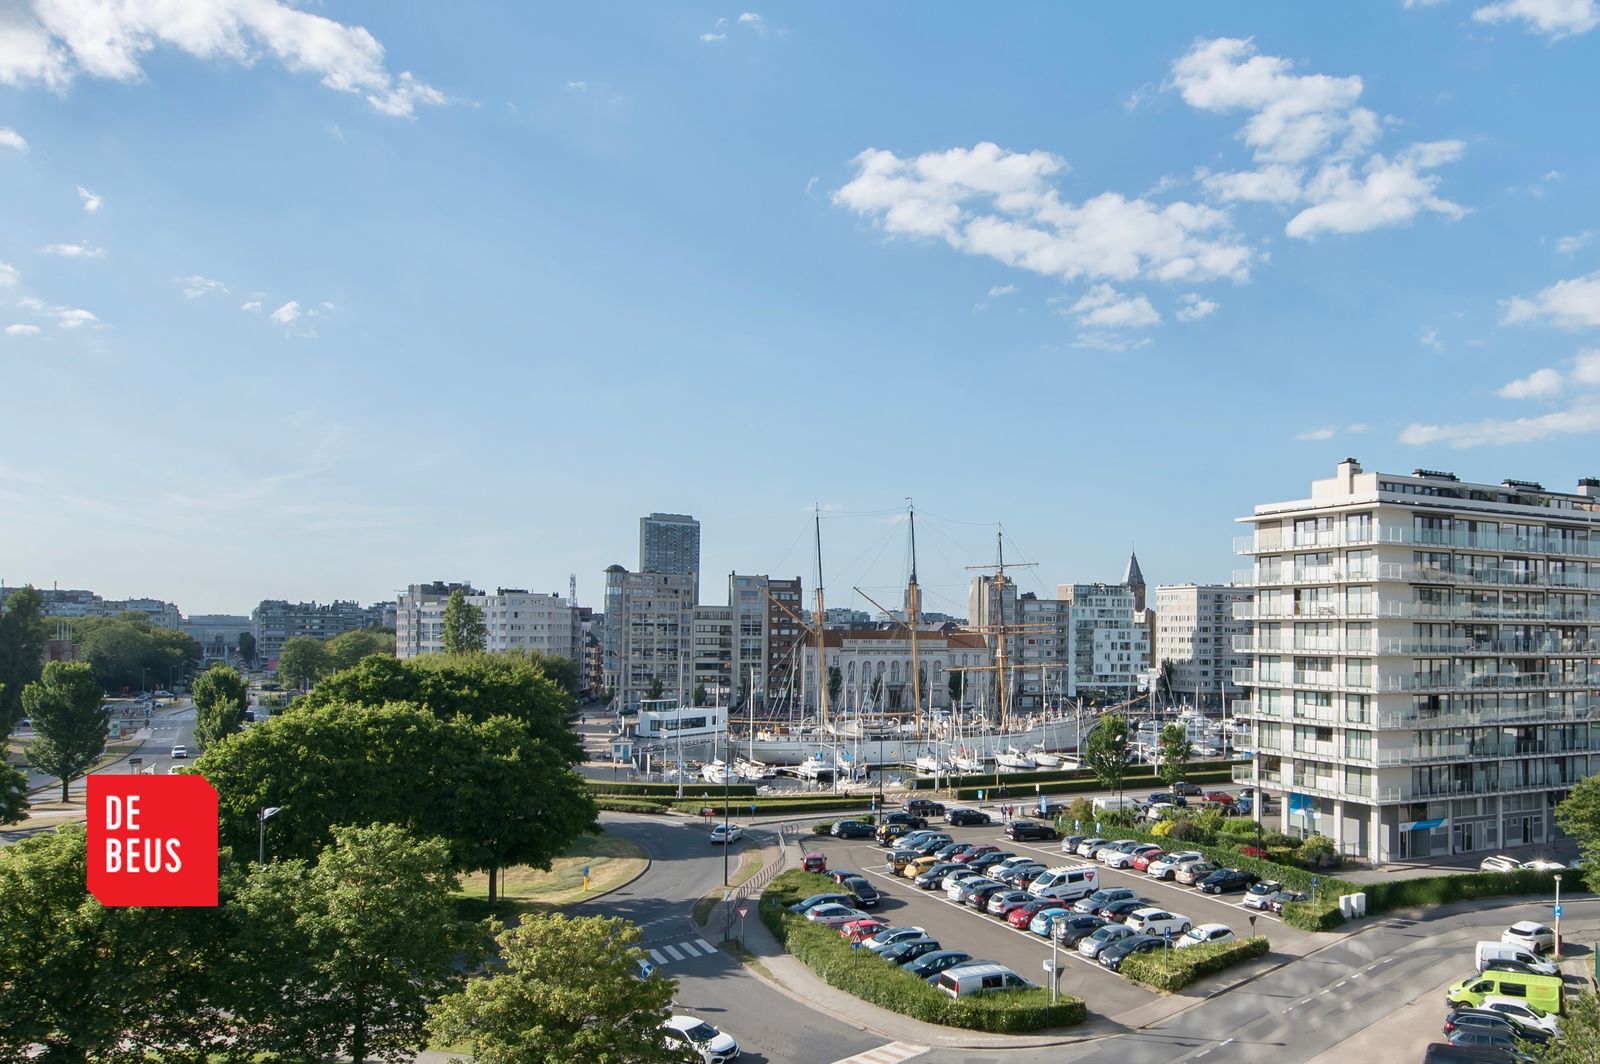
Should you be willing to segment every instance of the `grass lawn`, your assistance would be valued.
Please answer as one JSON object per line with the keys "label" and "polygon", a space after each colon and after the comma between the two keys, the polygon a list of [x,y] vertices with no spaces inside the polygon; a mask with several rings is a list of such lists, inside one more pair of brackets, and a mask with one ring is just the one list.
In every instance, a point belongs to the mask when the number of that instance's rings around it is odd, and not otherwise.
{"label": "grass lawn", "polygon": [[[641,872],[648,862],[644,852],[635,844],[615,835],[602,833],[581,837],[563,857],[557,858],[548,872],[521,866],[502,870],[499,885],[500,899],[496,907],[496,914],[540,912],[555,910],[626,882]],[[457,894],[474,914],[487,914],[488,878],[487,873],[475,873],[462,878],[463,890]],[[590,870],[589,892],[584,892],[582,870],[587,865]]]}

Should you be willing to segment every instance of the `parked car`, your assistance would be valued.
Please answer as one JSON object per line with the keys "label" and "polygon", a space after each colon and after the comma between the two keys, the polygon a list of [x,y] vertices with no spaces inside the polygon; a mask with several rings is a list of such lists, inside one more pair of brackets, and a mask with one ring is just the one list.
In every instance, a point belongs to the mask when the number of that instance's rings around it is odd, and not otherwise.
{"label": "parked car", "polygon": [[886,823],[878,826],[874,831],[874,837],[878,845],[887,848],[892,848],[898,846],[900,840],[912,830],[908,825],[897,823]]}
{"label": "parked car", "polygon": [[800,865],[802,871],[814,873],[823,873],[827,871],[827,860],[825,854],[818,852],[806,852],[802,853]]}
{"label": "parked car", "polygon": [[1033,989],[1034,985],[1007,967],[993,962],[969,962],[948,969],[938,975],[934,985],[955,998],[1017,990]]}
{"label": "parked car", "polygon": [[982,873],[967,870],[958,865],[955,870],[947,874],[941,885],[949,901],[964,904],[965,900],[964,891],[968,883],[977,883],[990,882]]}
{"label": "parked car", "polygon": [[1103,927],[1108,926],[1108,922],[1099,916],[1072,913],[1054,921],[1053,934],[1056,940],[1064,946],[1074,948],[1084,938]]}
{"label": "parked car", "polygon": [[1233,941],[1237,938],[1228,926],[1216,923],[1196,925],[1174,941],[1174,945],[1179,948]]}
{"label": "parked car", "polygon": [[1114,902],[1136,898],[1136,893],[1133,889],[1124,887],[1101,888],[1088,896],[1075,902],[1072,907],[1075,912],[1082,914],[1097,914],[1100,909]]}
{"label": "parked car", "polygon": [[1118,846],[1102,852],[1102,863],[1109,868],[1132,869],[1135,858],[1141,853],[1150,850],[1158,850],[1161,848],[1153,844],[1135,842],[1134,844],[1125,848]]}
{"label": "parked car", "polygon": [[1053,932],[1053,928],[1057,919],[1064,918],[1071,915],[1070,910],[1058,904],[1039,910],[1029,922],[1028,929],[1031,933],[1044,937],[1049,937]]}
{"label": "parked car", "polygon": [[863,876],[856,875],[843,880],[842,885],[851,892],[854,898],[854,904],[862,908],[873,908],[880,904],[882,895],[872,883]]}
{"label": "parked car", "polygon": [[861,940],[870,937],[890,926],[876,917],[864,917],[857,920],[840,925],[838,929],[841,937],[851,941]]}
{"label": "parked car", "polygon": [[1187,807],[1187,801],[1181,794],[1173,792],[1153,792],[1146,799],[1146,805],[1165,804],[1183,808]]}
{"label": "parked car", "polygon": [[1098,953],[1097,959],[1100,964],[1112,971],[1119,971],[1122,961],[1127,957],[1136,953],[1152,951],[1165,948],[1166,942],[1159,936],[1136,934],[1134,936],[1112,944]]}
{"label": "parked car", "polygon": [[1277,892],[1267,900],[1267,910],[1276,915],[1281,915],[1286,904],[1293,903],[1306,902],[1311,900],[1311,895],[1307,892],[1284,889]]}
{"label": "parked car", "polygon": [[1048,869],[1040,862],[1030,862],[1013,866],[1003,874],[992,876],[1002,881],[1020,888],[1025,887]]}
{"label": "parked car", "polygon": [[1014,841],[1033,839],[1050,840],[1056,838],[1057,832],[1053,825],[1035,820],[1018,819],[1010,821],[1006,828],[1006,836]]}
{"label": "parked car", "polygon": [[848,904],[852,899],[850,894],[839,892],[830,892],[811,896],[789,906],[789,911],[798,914],[804,914],[816,906],[827,904]]}
{"label": "parked car", "polygon": [[833,837],[842,838],[861,838],[872,837],[874,833],[874,826],[864,821],[856,820],[841,820],[835,822],[830,829],[830,833]]}
{"label": "parked car", "polygon": [[1195,797],[1203,795],[1203,788],[1197,784],[1185,781],[1178,781],[1172,785],[1172,790],[1175,795],[1182,797]]}
{"label": "parked car", "polygon": [[1109,921],[1122,923],[1134,912],[1150,906],[1150,900],[1141,898],[1117,900],[1104,906],[1096,913]]}
{"label": "parked car", "polygon": [[1221,868],[1207,876],[1198,884],[1201,891],[1207,893],[1218,894],[1245,890],[1260,879],[1257,875],[1239,869],[1229,868]]}
{"label": "parked car", "polygon": [[1483,858],[1479,865],[1480,871],[1489,872],[1509,872],[1517,870],[1524,866],[1521,861],[1506,855],[1494,855]]}
{"label": "parked car", "polygon": [[1176,883],[1193,886],[1201,882],[1217,870],[1217,866],[1204,859],[1187,863],[1179,867],[1175,872],[1173,878]]}
{"label": "parked car", "polygon": [[1120,859],[1129,856],[1134,848],[1143,844],[1137,839],[1123,839],[1114,841],[1100,847],[1095,854],[1095,859],[1109,866],[1112,859]]}
{"label": "parked car", "polygon": [[927,937],[926,930],[920,926],[889,927],[863,940],[863,946],[871,952],[879,953],[893,945],[913,939]]}
{"label": "parked car", "polygon": [[1536,954],[1541,954],[1554,948],[1554,932],[1547,926],[1531,921],[1521,921],[1513,925],[1502,933],[1501,940],[1504,944],[1525,948]]}
{"label": "parked car", "polygon": [[924,936],[895,944],[878,954],[891,964],[903,965],[942,948],[938,941]]}
{"label": "parked car", "polygon": [[808,921],[824,926],[837,927],[849,922],[861,919],[869,915],[862,910],[843,904],[826,904],[814,907],[806,911],[805,916]]}
{"label": "parked car", "polygon": [[991,816],[986,812],[971,807],[954,807],[944,812],[944,819],[948,824],[965,826],[974,825],[985,825],[992,822]]}
{"label": "parked car", "polygon": [[976,844],[968,842],[951,842],[934,851],[934,855],[942,861],[956,861],[957,857],[969,853],[974,849]]}
{"label": "parked car", "polygon": [[1218,790],[1216,791],[1207,792],[1204,796],[1205,801],[1212,803],[1225,804],[1232,804],[1236,801],[1234,796],[1226,792]]}
{"label": "parked car", "polygon": [[741,1051],[736,1039],[697,1017],[686,1015],[673,1015],[661,1025],[667,1040],[675,1045],[699,1054],[705,1064],[725,1064],[737,1060]]}
{"label": "parked car", "polygon": [[[942,883],[945,876],[962,867],[952,862],[935,862],[923,868],[912,880],[914,885],[923,890],[930,890],[937,889]],[[907,868],[915,867],[914,863]]]}
{"label": "parked car", "polygon": [[1126,925],[1141,933],[1162,936],[1170,935],[1178,936],[1188,931],[1193,925],[1187,917],[1155,907],[1136,910],[1129,914],[1124,921]]}
{"label": "parked car", "polygon": [[1097,837],[1091,837],[1083,840],[1078,846],[1076,851],[1078,855],[1089,859],[1095,859],[1100,848],[1109,844],[1109,840]]}
{"label": "parked car", "polygon": [[1133,870],[1147,872],[1151,863],[1165,856],[1165,851],[1157,845],[1135,853],[1132,864]]}
{"label": "parked car", "polygon": [[997,893],[1009,892],[1011,888],[1000,882],[986,877],[979,881],[967,884],[962,897],[963,904],[982,912],[986,911],[988,900]]}
{"label": "parked car", "polygon": [[944,815],[946,810],[944,804],[925,798],[911,798],[902,803],[902,808],[905,812],[922,817],[939,817]]}
{"label": "parked car", "polygon": [[1500,1050],[1510,1054],[1510,1059],[1521,1062],[1535,1060],[1533,1056],[1517,1048],[1515,1036],[1501,1031],[1468,1027],[1457,1029],[1448,1036],[1449,1045],[1460,1047],[1480,1047]]}
{"label": "parked car", "polygon": [[1020,930],[1028,927],[1035,915],[1047,908],[1059,907],[1053,900],[1043,899],[1036,899],[1015,907],[1007,914],[1006,918],[1009,925]]}
{"label": "parked car", "polygon": [[1498,996],[1487,996],[1479,1008],[1492,1011],[1509,1019],[1513,1025],[1524,1031],[1539,1031],[1552,1038],[1561,1034],[1557,1018],[1549,1013],[1514,998]]}
{"label": "parked car", "polygon": [[937,855],[937,851],[955,841],[949,835],[942,832],[930,832],[909,847],[924,855]]}
{"label": "parked car", "polygon": [[903,966],[906,971],[920,978],[930,980],[941,972],[971,960],[970,954],[956,950],[937,950],[923,955]]}
{"label": "parked car", "polygon": [[1092,959],[1097,959],[1101,950],[1118,941],[1136,936],[1136,932],[1118,923],[1108,923],[1108,924],[1086,936],[1078,944],[1077,949],[1080,955]]}
{"label": "parked car", "polygon": [[1068,854],[1076,854],[1078,846],[1091,836],[1083,835],[1068,835],[1062,837],[1061,844],[1061,852]]}
{"label": "parked car", "polygon": [[1543,857],[1537,857],[1522,863],[1522,868],[1539,871],[1561,871],[1566,869],[1567,865],[1551,858]]}
{"label": "parked car", "polygon": [[1560,968],[1554,961],[1543,959],[1528,949],[1496,941],[1480,941],[1475,944],[1474,954],[1477,970],[1483,972],[1492,961],[1503,960],[1521,963],[1534,974],[1549,975],[1560,975]]}
{"label": "parked car", "polygon": [[1016,856],[1013,852],[997,850],[993,852],[986,853],[973,857],[967,862],[967,866],[976,870],[987,871],[1007,860]]}
{"label": "parked car", "polygon": [[1270,898],[1283,888],[1282,882],[1274,881],[1262,881],[1251,885],[1246,891],[1241,903],[1246,907],[1260,911],[1265,911]]}
{"label": "parked car", "polygon": [[953,855],[951,859],[969,866],[977,859],[988,854],[1000,852],[998,846],[990,844],[969,844],[970,848],[964,852]]}
{"label": "parked car", "polygon": [[1191,851],[1185,851],[1174,853],[1164,853],[1149,863],[1145,873],[1148,877],[1159,880],[1173,879],[1178,869],[1186,864],[1204,860],[1203,854]]}
{"label": "parked car", "polygon": [[862,874],[849,869],[833,869],[828,872],[828,877],[838,884],[842,885],[844,881],[851,878],[860,876]]}
{"label": "parked car", "polygon": [[1004,917],[1012,910],[1021,905],[1038,900],[1026,890],[1010,889],[1003,889],[990,895],[984,910],[990,915]]}

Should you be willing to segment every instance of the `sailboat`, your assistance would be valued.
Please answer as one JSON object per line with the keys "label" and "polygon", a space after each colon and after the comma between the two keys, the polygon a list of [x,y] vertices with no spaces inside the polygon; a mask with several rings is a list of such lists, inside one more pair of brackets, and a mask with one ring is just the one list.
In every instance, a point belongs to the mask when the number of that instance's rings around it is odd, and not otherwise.
{"label": "sailboat", "polygon": [[731,783],[736,777],[735,773],[721,758],[705,763],[702,767],[702,777],[709,783],[720,785]]}
{"label": "sailboat", "polygon": [[1023,754],[1014,745],[1007,747],[1005,751],[996,755],[995,759],[999,769],[1003,771],[1013,771],[1028,770],[1035,767],[1035,762],[1032,756]]}
{"label": "sailboat", "polygon": [[1063,762],[1060,756],[1050,752],[1041,744],[1036,744],[1028,749],[1028,758],[1032,767],[1051,769],[1059,768]]}

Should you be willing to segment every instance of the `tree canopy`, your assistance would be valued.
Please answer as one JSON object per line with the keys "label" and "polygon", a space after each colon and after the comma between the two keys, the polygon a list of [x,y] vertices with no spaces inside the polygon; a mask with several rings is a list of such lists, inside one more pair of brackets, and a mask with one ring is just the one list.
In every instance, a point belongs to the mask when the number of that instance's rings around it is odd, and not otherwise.
{"label": "tree canopy", "polygon": [[458,587],[452,591],[443,614],[443,641],[445,652],[451,654],[482,652],[487,648],[487,633],[481,609],[475,605],[467,602],[463,590]]}
{"label": "tree canopy", "polygon": [[73,632],[78,644],[80,657],[90,663],[96,680],[104,690],[159,688],[183,679],[202,656],[198,642],[185,633],[155,625],[145,615],[129,613],[114,617],[86,617],[73,619]]}
{"label": "tree canopy", "polygon": [[569,918],[559,915],[535,915],[497,936],[502,967],[434,1004],[431,1026],[446,1042],[467,1044],[478,1064],[582,1064],[592,1061],[624,1060],[638,1064],[684,1061],[683,1052],[666,1041],[660,1027],[670,1014],[676,981],[660,977],[636,978],[641,931],[622,919],[602,917]]}
{"label": "tree canopy", "polygon": [[1132,762],[1132,752],[1128,737],[1127,721],[1121,714],[1109,713],[1103,717],[1084,743],[1084,761],[1100,784],[1108,790],[1119,790]]}
{"label": "tree canopy", "polygon": [[280,650],[277,662],[277,675],[280,681],[291,687],[308,687],[333,670],[326,644],[312,636],[295,636],[286,640]]}
{"label": "tree canopy", "polygon": [[0,606],[0,737],[8,735],[21,717],[22,693],[26,686],[40,678],[47,630],[42,613],[42,598],[36,590],[30,586],[11,592]]}
{"label": "tree canopy", "polygon": [[192,695],[196,711],[194,733],[197,745],[203,750],[213,745],[227,735],[237,732],[242,728],[249,698],[249,682],[230,666],[217,662],[206,672],[195,679],[192,685]]}
{"label": "tree canopy", "polygon": [[28,747],[29,762],[38,769],[61,779],[61,801],[68,800],[70,780],[94,765],[105,749],[109,724],[109,713],[103,702],[101,689],[88,662],[50,662],[45,667],[39,681],[29,684],[23,693],[23,705],[31,718],[37,739]]}
{"label": "tree canopy", "polygon": [[1165,726],[1159,734],[1158,740],[1160,752],[1160,777],[1169,787],[1185,778],[1192,753],[1192,745],[1189,739],[1186,726],[1182,723],[1174,722]]}
{"label": "tree canopy", "polygon": [[339,634],[326,642],[325,646],[333,669],[340,670],[351,668],[364,658],[375,655],[385,655],[393,657],[397,643],[393,634],[378,629],[356,629]]}
{"label": "tree canopy", "polygon": [[27,790],[27,778],[21,771],[0,760],[0,826],[19,822],[26,817],[28,805]]}
{"label": "tree canopy", "polygon": [[256,657],[256,639],[252,632],[241,632],[238,641],[238,651],[241,659],[247,667],[253,667]]}

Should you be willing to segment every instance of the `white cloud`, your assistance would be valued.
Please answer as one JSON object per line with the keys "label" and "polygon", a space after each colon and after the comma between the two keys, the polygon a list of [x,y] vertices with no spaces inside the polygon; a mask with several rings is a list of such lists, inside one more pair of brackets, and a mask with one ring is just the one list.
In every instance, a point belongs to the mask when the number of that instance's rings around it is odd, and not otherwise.
{"label": "white cloud", "polygon": [[5,288],[14,287],[18,282],[20,278],[19,272],[12,266],[0,261],[0,288]]}
{"label": "white cloud", "polygon": [[1212,173],[1203,168],[1196,170],[1196,176],[1209,194],[1225,201],[1245,201],[1287,204],[1299,201],[1303,195],[1303,169],[1280,164],[1271,164],[1256,170]]}
{"label": "white cloud", "polygon": [[1586,398],[1575,403],[1568,409],[1528,418],[1506,419],[1487,419],[1475,422],[1443,425],[1411,424],[1400,433],[1400,442],[1415,445],[1442,443],[1460,449],[1489,444],[1494,445],[1533,442],[1558,436],[1585,434],[1600,431],[1600,399]]}
{"label": "white cloud", "polygon": [[994,286],[989,289],[988,296],[992,298],[1015,294],[1021,290],[1015,285],[1008,284],[1001,286]]}
{"label": "white cloud", "polygon": [[1600,348],[1582,350],[1575,356],[1573,363],[1572,378],[1577,382],[1588,385],[1600,385]]}
{"label": "white cloud", "polygon": [[975,146],[902,158],[887,150],[869,149],[855,157],[856,177],[833,194],[833,202],[870,218],[891,234],[942,239],[952,248],[1053,277],[1128,280],[1139,278],[1169,281],[1246,280],[1255,253],[1235,236],[1226,211],[1181,201],[1164,206],[1106,191],[1077,204],[1063,200],[1050,181],[1067,170],[1065,160],[1046,152],[1017,153],[985,141]]}
{"label": "white cloud", "polygon": [[1589,243],[1594,234],[1592,230],[1582,230],[1580,232],[1559,238],[1556,242],[1555,249],[1559,254],[1569,255],[1574,253]]}
{"label": "white cloud", "polygon": [[1439,337],[1437,328],[1429,328],[1420,338],[1419,342],[1424,346],[1428,347],[1436,351],[1443,351],[1445,346]]}
{"label": "white cloud", "polygon": [[704,42],[714,42],[726,40],[726,34],[718,32],[708,32],[700,34],[700,40]]}
{"label": "white cloud", "polygon": [[78,308],[56,307],[52,312],[61,328],[74,329],[86,324],[96,323],[98,320],[95,315],[88,311]]}
{"label": "white cloud", "polygon": [[1143,348],[1152,342],[1149,337],[1142,337],[1136,340],[1113,334],[1097,333],[1079,333],[1072,342],[1072,347],[1118,353]]}
{"label": "white cloud", "polygon": [[132,82],[144,76],[141,58],[158,47],[170,47],[200,59],[231,61],[248,66],[264,56],[277,59],[290,72],[314,74],[329,89],[359,95],[384,115],[411,116],[418,104],[443,104],[444,95],[405,72],[393,76],[386,67],[384,48],[366,28],[346,25],[279,0],[125,0],[110,4],[68,0],[32,0],[28,6],[15,5],[7,15],[0,15],[0,84],[20,86],[36,83],[62,91],[79,75]]}
{"label": "white cloud", "polygon": [[1131,296],[1119,292],[1109,284],[1103,283],[1094,286],[1070,308],[1070,312],[1079,315],[1078,322],[1087,327],[1112,328],[1144,328],[1159,324],[1160,316],[1148,299],[1142,294]]}
{"label": "white cloud", "polygon": [[86,212],[93,213],[98,211],[103,203],[103,198],[80,185],[75,188],[82,201],[83,208]]}
{"label": "white cloud", "polygon": [[582,80],[575,80],[566,82],[566,87],[570,90],[580,92],[586,92],[588,88],[587,82]]}
{"label": "white cloud", "polygon": [[1403,5],[1406,9],[1436,6],[1447,1],[1445,0],[1403,0]]}
{"label": "white cloud", "polygon": [[269,315],[271,320],[280,324],[287,325],[291,324],[301,316],[301,307],[298,301],[291,300],[283,304]]}
{"label": "white cloud", "polygon": [[1585,276],[1558,282],[1540,291],[1530,298],[1516,297],[1509,301],[1504,319],[1506,325],[1531,322],[1554,325],[1570,329],[1600,325],[1600,270]]}
{"label": "white cloud", "polygon": [[1544,398],[1556,395],[1563,389],[1563,376],[1559,371],[1549,368],[1542,368],[1535,371],[1527,377],[1511,381],[1497,389],[1497,394],[1504,398],[1515,399]]}
{"label": "white cloud", "polygon": [[1175,317],[1180,321],[1186,322],[1199,320],[1207,317],[1219,309],[1219,304],[1214,301],[1203,298],[1198,293],[1188,293],[1179,297],[1183,305],[1176,312]]}
{"label": "white cloud", "polygon": [[1467,213],[1466,209],[1434,194],[1440,178],[1421,172],[1458,159],[1464,147],[1460,141],[1444,141],[1411,145],[1391,161],[1376,153],[1363,166],[1364,177],[1355,178],[1348,163],[1325,167],[1307,184],[1307,194],[1314,203],[1291,219],[1285,229],[1287,235],[1309,239],[1322,232],[1353,233],[1407,224],[1424,209],[1457,220]]}
{"label": "white cloud", "polygon": [[1600,24],[1600,7],[1595,0],[1500,0],[1474,10],[1472,18],[1477,22],[1496,23],[1517,20],[1525,22],[1527,29],[1556,38],[1585,33]]}
{"label": "white cloud", "polygon": [[84,243],[60,243],[48,245],[41,249],[43,253],[70,258],[100,258],[105,254],[104,249],[94,248]]}
{"label": "white cloud", "polygon": [[199,275],[192,275],[187,277],[176,279],[176,283],[182,286],[184,296],[191,299],[198,298],[213,292],[227,292],[227,286],[222,282]]}
{"label": "white cloud", "polygon": [[1319,441],[1333,438],[1336,432],[1334,427],[1322,427],[1297,434],[1293,439],[1301,441]]}
{"label": "white cloud", "polygon": [[1365,423],[1354,423],[1346,427],[1346,432],[1350,434],[1361,434],[1369,431],[1369,426]]}
{"label": "white cloud", "polygon": [[22,323],[16,323],[5,326],[4,333],[9,336],[26,336],[39,334],[41,331],[39,327],[35,325]]}
{"label": "white cloud", "polygon": [[[9,127],[0,126],[0,147],[10,148],[22,152],[28,152],[28,145],[26,139]],[[5,47],[1,43],[0,48]]]}
{"label": "white cloud", "polygon": [[262,303],[256,299],[242,304],[240,308],[241,311],[259,311],[262,307]]}

